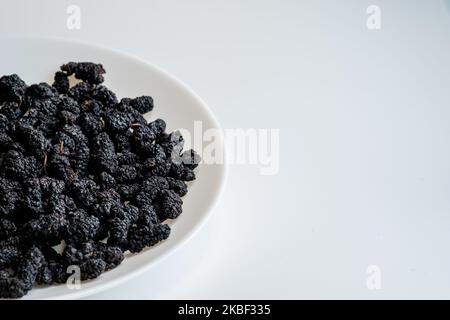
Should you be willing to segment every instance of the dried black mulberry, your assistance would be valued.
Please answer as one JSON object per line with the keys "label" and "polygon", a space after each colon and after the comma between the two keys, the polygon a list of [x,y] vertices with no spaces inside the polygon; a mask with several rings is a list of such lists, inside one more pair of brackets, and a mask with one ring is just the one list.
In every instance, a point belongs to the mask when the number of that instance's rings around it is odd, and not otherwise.
{"label": "dried black mulberry", "polygon": [[[103,85],[105,70],[101,64],[86,62],[70,62],[61,66],[55,74],[53,84],[42,83],[27,85],[16,74],[0,76],[0,298],[18,298],[26,294],[35,284],[46,285],[66,282],[74,265],[80,268],[82,280],[93,279],[123,262],[125,252],[137,253],[169,238],[170,228],[164,221],[177,218],[182,212],[183,197],[189,192],[187,182],[195,179],[194,171],[201,159],[194,150],[183,151],[184,140],[180,132],[166,132],[166,122],[160,118],[148,123],[142,115],[154,109],[153,97],[143,95],[135,98],[123,98],[119,101],[115,93]],[[81,81],[71,87],[69,79],[72,75]]]}

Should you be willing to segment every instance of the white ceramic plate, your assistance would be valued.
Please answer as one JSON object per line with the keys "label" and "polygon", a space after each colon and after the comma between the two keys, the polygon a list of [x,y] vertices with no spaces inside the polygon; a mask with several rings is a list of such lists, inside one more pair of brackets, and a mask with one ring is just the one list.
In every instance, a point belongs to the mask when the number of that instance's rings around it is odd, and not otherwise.
{"label": "white ceramic plate", "polygon": [[[210,128],[221,130],[218,123],[204,102],[190,89],[174,77],[162,70],[135,57],[98,46],[52,38],[0,37],[0,75],[16,73],[29,84],[46,81],[51,83],[54,73],[61,64],[70,61],[89,61],[102,63],[107,72],[105,84],[117,94],[119,99],[123,97],[132,97],[145,94],[151,95],[155,102],[155,108],[147,119],[149,120],[160,117],[167,121],[168,130],[184,128],[193,133],[194,121],[202,121],[203,130]],[[184,196],[183,214],[176,220],[171,223],[172,231],[168,240],[138,254],[126,258],[120,266],[105,273],[95,280],[83,282],[79,290],[71,290],[65,285],[53,286],[33,289],[25,298],[38,299],[65,299],[83,297],[106,289],[123,282],[145,271],[177,248],[197,231],[213,208],[224,186],[226,175],[226,165],[208,165],[201,163],[197,170],[197,179],[190,185],[188,195]],[[216,140],[216,145],[223,148],[223,139],[221,135]]]}

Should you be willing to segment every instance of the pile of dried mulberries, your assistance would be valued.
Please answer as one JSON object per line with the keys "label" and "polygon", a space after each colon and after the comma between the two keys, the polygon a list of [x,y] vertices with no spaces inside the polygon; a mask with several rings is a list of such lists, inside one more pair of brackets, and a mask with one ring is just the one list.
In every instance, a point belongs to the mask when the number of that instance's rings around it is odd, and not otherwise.
{"label": "pile of dried mulberries", "polygon": [[[88,62],[68,62],[56,72],[53,85],[45,83],[27,85],[16,74],[1,76],[0,81],[0,298],[15,298],[23,296],[36,284],[64,283],[70,275],[67,271],[69,266],[79,266],[82,280],[92,279],[120,264],[126,251],[135,253],[166,239],[171,231],[165,220],[178,218],[182,211],[182,198],[187,192],[186,181],[195,180],[194,170],[201,159],[194,150],[183,151],[183,138],[178,131],[166,133],[166,124],[161,118],[149,123],[142,116],[153,109],[153,99],[149,96],[118,99],[114,93],[102,84],[105,71],[102,65]],[[71,87],[68,79],[72,76],[81,81]]]}

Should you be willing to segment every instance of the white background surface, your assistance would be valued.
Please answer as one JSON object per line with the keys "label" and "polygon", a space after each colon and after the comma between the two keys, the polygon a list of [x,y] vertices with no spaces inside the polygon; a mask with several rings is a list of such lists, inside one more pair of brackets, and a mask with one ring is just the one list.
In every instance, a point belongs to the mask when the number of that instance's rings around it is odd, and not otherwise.
{"label": "white background surface", "polygon": [[[450,1],[210,1],[2,1],[0,13],[0,32],[51,35],[93,42],[134,54],[164,68],[186,82],[209,104],[224,128],[280,128],[280,172],[274,176],[261,176],[257,165],[231,165],[227,189],[211,218],[193,240],[144,275],[93,298],[450,298],[450,129]],[[82,30],[67,30],[65,10],[70,3],[79,5],[82,12]],[[379,31],[368,30],[366,9],[371,3],[381,7],[382,27]],[[368,291],[366,268],[371,265],[380,266],[382,289]]]}

